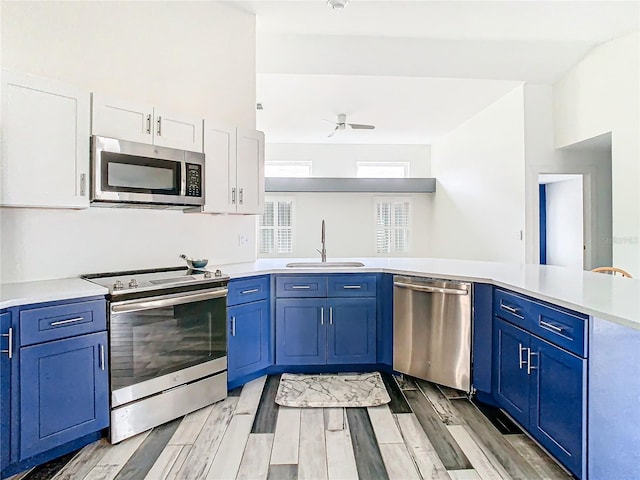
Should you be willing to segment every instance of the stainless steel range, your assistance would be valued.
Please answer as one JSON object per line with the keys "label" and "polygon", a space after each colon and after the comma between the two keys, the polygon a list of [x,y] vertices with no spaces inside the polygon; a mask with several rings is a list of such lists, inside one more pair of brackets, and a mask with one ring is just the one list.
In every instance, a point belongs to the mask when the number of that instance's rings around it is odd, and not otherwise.
{"label": "stainless steel range", "polygon": [[109,337],[111,400],[110,442],[114,443],[225,398],[227,394],[226,302],[228,277],[218,271],[190,270],[184,267],[81,275],[85,279],[109,288]]}

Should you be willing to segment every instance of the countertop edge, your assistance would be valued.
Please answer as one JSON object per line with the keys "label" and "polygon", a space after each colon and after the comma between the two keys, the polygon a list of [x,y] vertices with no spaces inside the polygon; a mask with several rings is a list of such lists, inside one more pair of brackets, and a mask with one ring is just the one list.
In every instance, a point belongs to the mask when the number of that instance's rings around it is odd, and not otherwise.
{"label": "countertop edge", "polygon": [[[424,277],[432,277],[469,282],[490,284],[543,301],[640,331],[640,321],[635,321],[584,305],[565,300],[543,292],[535,291],[512,284],[506,281],[486,276],[470,276],[432,271],[406,269],[387,266],[300,268],[275,267],[261,268],[252,262],[226,265],[230,279],[246,278],[260,275],[305,274],[368,273],[383,273]],[[0,309],[46,302],[59,301],[106,295],[109,291],[105,288],[79,278],[60,279],[1,284],[1,297],[9,297],[0,302]]]}

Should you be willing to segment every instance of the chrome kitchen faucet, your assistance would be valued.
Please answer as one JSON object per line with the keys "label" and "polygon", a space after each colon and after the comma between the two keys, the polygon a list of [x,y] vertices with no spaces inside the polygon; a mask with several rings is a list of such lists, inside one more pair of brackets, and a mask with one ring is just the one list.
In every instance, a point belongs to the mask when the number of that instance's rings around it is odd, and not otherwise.
{"label": "chrome kitchen faucet", "polygon": [[325,221],[323,218],[322,222],[321,231],[321,236],[322,250],[317,250],[321,255],[321,262],[326,262],[326,255],[325,234]]}

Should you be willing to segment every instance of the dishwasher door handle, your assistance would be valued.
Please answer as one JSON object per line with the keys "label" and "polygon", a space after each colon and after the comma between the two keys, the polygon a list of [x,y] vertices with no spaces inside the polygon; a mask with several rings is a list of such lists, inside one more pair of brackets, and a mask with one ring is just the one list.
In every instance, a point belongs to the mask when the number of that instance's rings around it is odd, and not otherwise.
{"label": "dishwasher door handle", "polygon": [[468,290],[444,288],[429,286],[414,284],[399,282],[394,282],[394,287],[404,288],[416,291],[432,293],[448,294],[457,295],[468,295]]}

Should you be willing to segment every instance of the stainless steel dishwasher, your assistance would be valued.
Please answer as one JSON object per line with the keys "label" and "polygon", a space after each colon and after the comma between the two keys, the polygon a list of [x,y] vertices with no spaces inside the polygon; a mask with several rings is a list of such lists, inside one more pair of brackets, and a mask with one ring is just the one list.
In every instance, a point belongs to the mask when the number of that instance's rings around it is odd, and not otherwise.
{"label": "stainless steel dishwasher", "polygon": [[445,280],[400,276],[394,276],[394,303],[393,312],[394,352],[393,367],[396,371],[443,385],[470,392],[471,351],[471,284]]}

